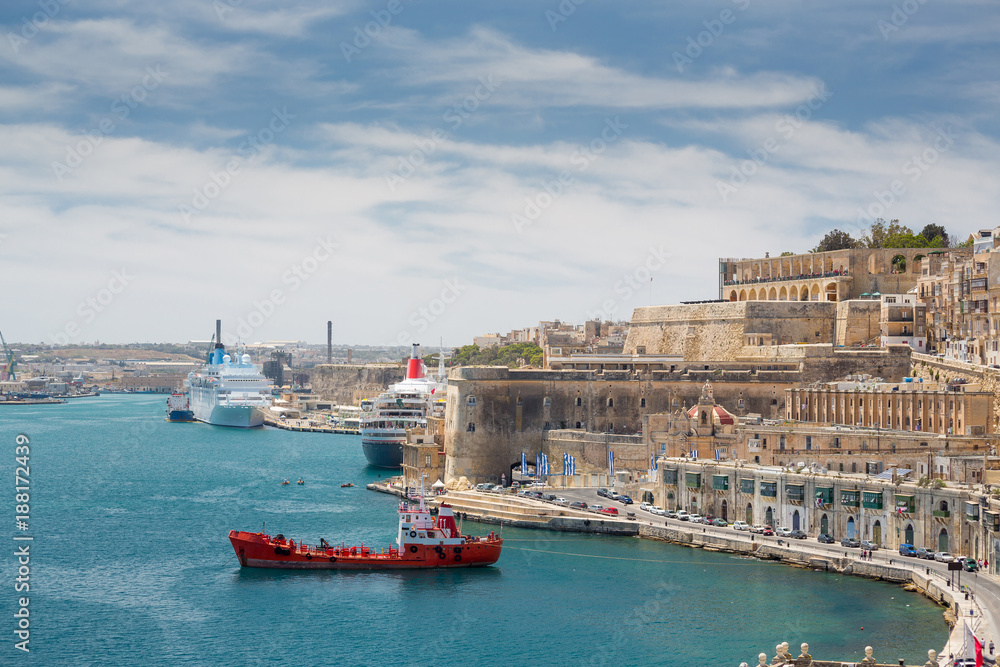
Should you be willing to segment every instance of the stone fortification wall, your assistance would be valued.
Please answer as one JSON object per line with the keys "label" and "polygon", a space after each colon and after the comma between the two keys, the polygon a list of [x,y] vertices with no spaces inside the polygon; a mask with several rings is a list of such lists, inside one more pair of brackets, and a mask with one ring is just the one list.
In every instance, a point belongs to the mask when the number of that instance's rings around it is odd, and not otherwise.
{"label": "stone fortification wall", "polygon": [[[504,368],[466,367],[454,369],[450,372],[445,425],[446,481],[463,475],[474,481],[496,481],[503,472],[509,477],[511,464],[518,464],[522,450],[532,462],[542,449],[545,436],[552,431],[568,429],[633,436],[641,432],[642,416],[696,404],[705,381],[702,373],[662,372],[641,375],[627,372],[511,370]],[[784,389],[792,386],[797,373],[777,380],[764,373],[731,376],[727,371],[716,373],[710,369],[708,374],[715,388],[715,398],[722,405],[737,414],[758,413],[779,418],[783,413]],[[582,455],[604,467],[606,451],[587,453],[580,449]],[[644,447],[641,459],[626,455],[626,461],[636,460],[636,470],[646,470],[648,463]],[[619,469],[628,470],[619,457],[616,445],[616,458]],[[550,465],[561,466],[550,454]]]}
{"label": "stone fortification wall", "polygon": [[624,350],[625,354],[635,354],[641,347],[648,354],[681,355],[687,360],[706,360],[723,361],[735,359],[743,349],[745,334],[769,334],[774,344],[809,343],[833,343],[837,304],[832,302],[761,301],[657,306],[636,308],[633,314]]}
{"label": "stone fortification wall", "polygon": [[971,364],[952,360],[947,360],[930,355],[914,353],[911,360],[912,367],[911,374],[915,377],[922,378],[929,381],[937,381],[944,382],[955,379],[963,379],[970,383],[980,384],[982,391],[991,392],[994,396],[991,420],[988,431],[995,433],[1000,432],[1000,369],[994,369],[975,364]]}
{"label": "stone fortification wall", "polygon": [[841,346],[850,346],[863,344],[879,338],[880,330],[881,300],[855,299],[837,302],[837,315],[835,344]]}
{"label": "stone fortification wall", "polygon": [[401,365],[391,364],[341,365],[324,365],[316,365],[312,371],[311,380],[313,391],[324,399],[343,405],[355,405],[365,398],[374,398],[387,389],[389,385],[401,381],[406,371]]}
{"label": "stone fortification wall", "polygon": [[540,450],[549,457],[551,472],[561,471],[562,454],[567,453],[575,457],[578,473],[599,473],[608,471],[608,450],[615,452],[615,470],[637,471],[649,468],[648,446],[642,441],[642,436],[629,436],[587,432],[576,430],[551,430],[544,433]]}

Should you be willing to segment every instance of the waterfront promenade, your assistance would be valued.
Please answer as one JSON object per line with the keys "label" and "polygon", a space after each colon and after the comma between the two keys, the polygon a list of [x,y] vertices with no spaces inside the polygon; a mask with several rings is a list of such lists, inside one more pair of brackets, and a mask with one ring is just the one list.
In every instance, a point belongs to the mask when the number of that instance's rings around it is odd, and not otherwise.
{"label": "waterfront promenade", "polygon": [[[576,500],[616,507],[624,518],[626,512],[635,512],[635,521],[620,520],[621,524],[635,525],[635,530],[618,533],[668,541],[677,544],[720,551],[729,551],[815,569],[829,569],[856,576],[875,578],[900,583],[911,582],[930,598],[947,605],[957,620],[944,647],[939,652],[941,665],[949,655],[962,655],[965,641],[964,623],[968,623],[986,646],[1000,638],[1000,580],[991,575],[961,572],[961,581],[969,596],[958,587],[959,572],[949,572],[945,563],[900,556],[897,551],[877,550],[871,560],[861,560],[861,550],[819,543],[815,539],[799,540],[758,535],[733,529],[695,524],[653,515],[638,509],[636,505],[624,506],[596,495],[596,488],[569,489],[544,489],[545,493],[555,493],[571,502]],[[451,504],[468,519],[543,529],[586,532],[610,532],[600,526],[607,517],[600,514],[567,508],[562,505],[514,495],[473,492],[454,492],[436,499]],[[572,514],[573,520],[550,524],[550,517]],[[864,646],[864,635],[859,633],[858,644]],[[585,517],[592,518],[586,526],[580,519]]]}

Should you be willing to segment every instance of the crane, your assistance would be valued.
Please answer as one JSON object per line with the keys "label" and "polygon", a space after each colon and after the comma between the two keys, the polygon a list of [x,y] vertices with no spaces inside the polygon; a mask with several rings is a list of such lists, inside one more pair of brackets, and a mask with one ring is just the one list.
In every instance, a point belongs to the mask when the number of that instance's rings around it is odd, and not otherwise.
{"label": "crane", "polygon": [[4,380],[16,381],[15,367],[16,363],[15,357],[13,352],[7,345],[0,331],[0,343],[2,343],[4,354],[6,358],[6,363],[3,367],[2,378]]}

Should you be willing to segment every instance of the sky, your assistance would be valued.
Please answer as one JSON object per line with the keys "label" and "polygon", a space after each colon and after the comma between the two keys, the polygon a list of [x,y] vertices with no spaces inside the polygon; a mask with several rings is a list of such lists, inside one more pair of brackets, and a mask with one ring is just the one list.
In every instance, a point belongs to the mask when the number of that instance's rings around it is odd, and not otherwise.
{"label": "sky", "polygon": [[833,227],[859,236],[875,218],[898,219],[917,231],[932,222],[959,236],[999,225],[1000,8],[993,2],[907,0],[835,3],[741,0],[696,3],[560,1],[480,3],[415,0],[341,1],[175,0],[170,2],[39,0],[4,2],[0,10],[0,263],[6,283],[0,329],[9,343],[164,342],[208,339],[221,317],[225,339],[325,341],[329,319],[336,343],[462,345],[481,333],[510,331],[546,320],[629,319],[635,306],[718,298],[718,258],[808,251]]}

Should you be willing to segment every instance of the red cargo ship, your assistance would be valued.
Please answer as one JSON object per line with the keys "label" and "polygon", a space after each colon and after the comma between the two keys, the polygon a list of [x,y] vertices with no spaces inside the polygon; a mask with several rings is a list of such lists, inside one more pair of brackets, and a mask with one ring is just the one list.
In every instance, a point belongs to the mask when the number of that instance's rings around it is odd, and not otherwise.
{"label": "red cargo ship", "polygon": [[492,532],[484,537],[465,536],[459,532],[451,506],[442,503],[436,518],[429,513],[422,497],[418,506],[403,501],[399,507],[398,546],[380,550],[366,546],[334,546],[321,539],[319,545],[309,545],[289,539],[280,534],[273,537],[262,534],[231,530],[229,537],[242,567],[300,569],[354,569],[358,570],[474,567],[492,565],[499,559],[503,538]]}

